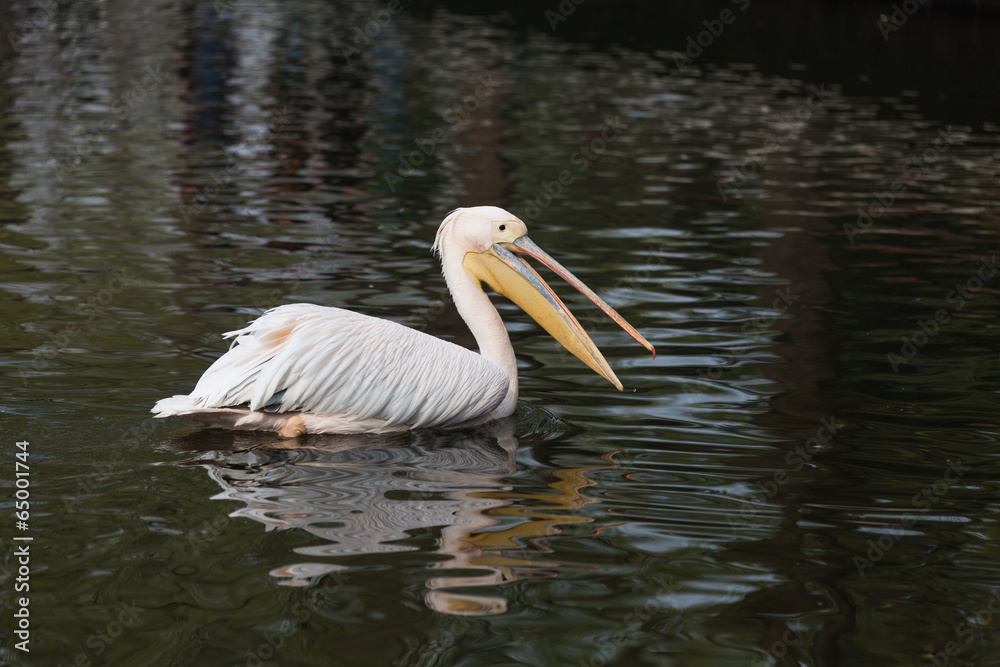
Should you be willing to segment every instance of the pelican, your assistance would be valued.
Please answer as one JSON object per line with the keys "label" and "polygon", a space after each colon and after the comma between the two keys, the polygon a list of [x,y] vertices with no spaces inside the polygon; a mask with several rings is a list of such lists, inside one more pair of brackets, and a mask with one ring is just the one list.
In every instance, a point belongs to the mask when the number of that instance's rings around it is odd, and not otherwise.
{"label": "pelican", "polygon": [[465,428],[512,415],[517,403],[518,385],[516,358],[503,322],[482,287],[484,283],[519,306],[570,352],[622,391],[622,386],[606,360],[574,316],[538,274],[520,256],[539,261],[587,297],[655,357],[655,348],[603,300],[529,239],[525,223],[500,207],[481,206],[452,210],[439,227],[433,247],[440,258],[446,283],[458,310],[479,345],[480,354],[399,324],[338,308],[299,303],[274,307],[244,328],[223,334],[227,338],[236,337],[229,350],[206,370],[190,395],[177,395],[158,401],[151,411],[158,417],[178,416],[212,426],[243,430],[274,431],[285,439],[305,434],[379,433],[424,428]]}

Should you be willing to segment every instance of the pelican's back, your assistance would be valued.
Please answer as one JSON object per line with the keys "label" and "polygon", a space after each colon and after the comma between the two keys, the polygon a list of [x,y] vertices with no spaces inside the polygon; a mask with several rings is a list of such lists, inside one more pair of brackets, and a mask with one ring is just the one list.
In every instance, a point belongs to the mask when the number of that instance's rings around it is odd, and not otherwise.
{"label": "pelican's back", "polygon": [[496,364],[467,349],[398,324],[341,309],[305,304],[290,304],[270,310],[243,329],[224,334],[236,338],[229,351],[217,360],[203,375],[190,395],[160,400],[153,410],[160,417],[178,415],[213,425],[281,431],[289,415],[300,415],[306,425],[300,432],[337,432],[378,431],[425,427],[448,427],[485,420],[504,400],[510,383],[506,373]]}

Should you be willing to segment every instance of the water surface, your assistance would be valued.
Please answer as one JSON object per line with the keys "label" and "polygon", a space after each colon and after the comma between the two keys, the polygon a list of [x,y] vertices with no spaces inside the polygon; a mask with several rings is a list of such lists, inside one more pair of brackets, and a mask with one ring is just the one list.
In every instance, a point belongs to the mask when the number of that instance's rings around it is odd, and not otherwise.
{"label": "water surface", "polygon": [[[10,623],[16,560],[5,538],[1,659],[12,664],[205,665],[841,665],[1000,664],[997,417],[997,208],[1000,143],[993,18],[956,15],[917,16],[886,45],[875,24],[879,5],[812,3],[788,17],[767,2],[627,12],[593,0],[551,31],[540,5],[490,15],[455,3],[405,3],[367,44],[357,38],[384,4],[244,1],[228,3],[71,3],[43,16],[25,2],[3,5],[0,14],[24,36],[2,59],[0,150],[0,420],[5,508],[14,505],[15,440],[31,441],[31,653],[16,652]],[[187,391],[227,344],[219,337],[274,305],[303,301],[347,308],[398,321],[472,348],[428,246],[447,211],[475,203],[503,205],[526,219],[533,239],[615,306],[658,348],[656,359],[553,279],[625,383],[621,394],[582,365],[511,304],[499,300],[521,367],[521,405],[514,418],[469,431],[286,441],[151,419],[148,410],[158,398]],[[677,53],[727,6],[737,17],[702,55],[678,69]],[[840,52],[807,47],[830,32],[841,37]],[[898,64],[911,56],[924,76]]]}

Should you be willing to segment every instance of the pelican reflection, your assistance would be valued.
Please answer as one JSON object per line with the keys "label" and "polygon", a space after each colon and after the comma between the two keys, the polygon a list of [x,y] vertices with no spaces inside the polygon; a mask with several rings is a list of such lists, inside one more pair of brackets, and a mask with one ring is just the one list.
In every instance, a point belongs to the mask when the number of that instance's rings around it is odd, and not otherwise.
{"label": "pelican reflection", "polygon": [[[320,539],[318,543],[293,550],[308,559],[270,570],[283,585],[305,586],[316,578],[347,567],[330,559],[421,549],[413,544],[412,534],[423,529],[439,530],[436,553],[449,557],[430,566],[447,572],[428,579],[425,600],[428,607],[447,614],[488,615],[506,612],[506,600],[499,596],[464,593],[455,589],[496,586],[516,579],[520,570],[553,567],[526,546],[531,538],[557,534],[561,525],[591,521],[572,512],[589,501],[580,491],[593,483],[586,476],[594,468],[558,470],[550,494],[518,494],[508,480],[515,472],[518,444],[544,445],[569,435],[570,427],[535,408],[520,408],[514,416],[459,432],[419,432],[311,437],[303,441],[278,440],[240,434],[225,451],[213,447],[183,464],[203,466],[223,490],[212,499],[236,500],[245,505],[230,515],[262,522],[268,530],[298,528]],[[191,435],[185,449],[206,449],[193,443],[203,432]]]}

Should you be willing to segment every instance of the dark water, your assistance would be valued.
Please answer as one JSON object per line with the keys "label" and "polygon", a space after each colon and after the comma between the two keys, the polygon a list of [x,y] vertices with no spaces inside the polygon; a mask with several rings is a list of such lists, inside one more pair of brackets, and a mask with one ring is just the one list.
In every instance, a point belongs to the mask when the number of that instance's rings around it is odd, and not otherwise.
{"label": "dark water", "polygon": [[[0,3],[4,39],[0,69],[0,422],[4,499],[0,661],[28,665],[1000,665],[1000,494],[997,230],[1000,226],[1000,108],[996,19],[947,4],[922,8],[884,41],[877,3],[694,3],[674,8],[590,0],[551,28],[542,2],[490,10],[458,3],[350,3],[233,1],[215,3]],[[515,307],[501,303],[522,370],[521,407],[513,419],[463,433],[307,439],[297,446],[263,435],[209,431],[147,414],[156,399],[187,390],[226,346],[220,337],[271,305],[300,301],[348,307],[474,345],[448,298],[429,243],[446,211],[468,204],[502,204],[526,218],[533,238],[614,305],[658,347],[656,360],[557,284],[627,386],[621,395],[566,353]],[[30,654],[15,649],[16,547],[30,544]],[[30,530],[14,526],[16,441],[30,441]],[[725,8],[734,19],[687,65],[676,58]]]}

